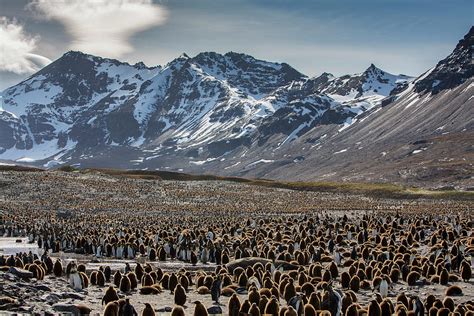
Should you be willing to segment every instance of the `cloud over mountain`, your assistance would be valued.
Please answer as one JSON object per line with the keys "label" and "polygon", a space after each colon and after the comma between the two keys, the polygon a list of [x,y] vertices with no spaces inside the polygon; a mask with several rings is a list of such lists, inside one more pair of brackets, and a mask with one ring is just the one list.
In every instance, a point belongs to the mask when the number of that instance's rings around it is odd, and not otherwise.
{"label": "cloud over mountain", "polygon": [[33,53],[37,47],[38,37],[28,34],[24,29],[22,25],[15,20],[12,20],[5,17],[0,17],[0,71],[9,72],[17,74],[32,74],[51,62],[48,58],[38,55]]}
{"label": "cloud over mountain", "polygon": [[167,10],[161,6],[155,4],[150,0],[114,0],[110,1],[100,0],[76,0],[60,1],[35,0],[28,6],[34,11],[44,18],[57,21],[64,25],[66,32],[73,38],[69,48],[116,58],[133,51],[133,48],[129,41],[134,34],[165,22],[167,18]]}

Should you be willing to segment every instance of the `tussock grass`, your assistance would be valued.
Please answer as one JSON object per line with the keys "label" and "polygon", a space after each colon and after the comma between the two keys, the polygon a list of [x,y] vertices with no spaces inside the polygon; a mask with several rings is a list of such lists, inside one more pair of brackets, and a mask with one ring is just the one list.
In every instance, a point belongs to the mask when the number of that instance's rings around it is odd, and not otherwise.
{"label": "tussock grass", "polygon": [[251,179],[236,177],[226,177],[211,175],[196,175],[177,172],[165,171],[130,170],[108,169],[85,169],[80,172],[96,172],[108,174],[114,176],[121,176],[149,180],[201,181],[228,181],[266,187],[305,191],[357,194],[369,197],[378,198],[409,199],[447,199],[474,200],[474,192],[468,191],[446,190],[431,190],[413,187],[408,187],[396,184],[388,183],[374,183],[332,182],[289,182],[265,179]]}
{"label": "tussock grass", "polygon": [[17,165],[0,165],[0,171],[11,171],[30,172],[37,172],[44,171],[44,169],[27,166]]}
{"label": "tussock grass", "polygon": [[270,181],[263,181],[255,180],[253,184],[288,189],[321,192],[345,193],[354,194],[358,194],[370,197],[381,198],[408,199],[417,199],[421,198],[432,199],[451,199],[474,200],[474,192],[467,191],[447,190],[431,190],[412,187],[407,187],[395,184],[387,183],[367,183],[333,182],[292,182]]}

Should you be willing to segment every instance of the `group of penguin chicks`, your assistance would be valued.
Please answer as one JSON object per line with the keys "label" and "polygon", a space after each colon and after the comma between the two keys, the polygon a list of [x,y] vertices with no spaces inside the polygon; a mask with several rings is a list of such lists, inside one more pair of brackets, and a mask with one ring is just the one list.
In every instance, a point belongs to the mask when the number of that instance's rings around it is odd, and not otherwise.
{"label": "group of penguin chicks", "polygon": [[[228,310],[220,312],[231,315],[296,315],[351,316],[361,315],[378,316],[395,315],[465,316],[474,315],[474,301],[468,300],[457,304],[453,297],[464,295],[462,288],[452,282],[467,282],[468,287],[472,287],[472,258],[474,254],[474,240],[473,223],[470,215],[453,217],[419,215],[405,216],[385,214],[356,217],[290,218],[276,226],[270,220],[261,220],[254,227],[244,229],[238,240],[229,240],[224,247],[231,257],[230,263],[216,265],[213,272],[198,271],[194,273],[183,268],[176,272],[163,270],[148,263],[135,265],[133,269],[127,264],[125,270],[112,272],[109,266],[103,266],[87,275],[85,265],[71,262],[64,268],[60,259],[53,260],[47,256],[22,266],[22,257],[0,259],[0,265],[16,265],[31,271],[39,281],[47,274],[52,273],[57,277],[67,276],[73,289],[82,289],[91,285],[102,287],[108,286],[103,297],[104,316],[137,314],[126,295],[156,295],[169,290],[174,296],[174,307],[171,311],[171,316],[178,316],[192,313],[197,316],[212,314],[200,301],[194,301],[194,310],[187,305],[189,292],[199,295],[211,295],[213,303],[212,315],[223,306]],[[435,284],[445,286],[442,300],[431,293],[423,299],[410,293],[410,289]],[[399,293],[394,301],[389,297],[395,297],[393,290],[395,284],[404,285],[408,294]],[[155,315],[155,308],[147,302],[141,315]],[[366,302],[359,296],[361,292],[368,293],[374,298]],[[227,304],[222,305],[219,301],[222,295],[228,299]],[[87,306],[79,306],[86,314]]]}

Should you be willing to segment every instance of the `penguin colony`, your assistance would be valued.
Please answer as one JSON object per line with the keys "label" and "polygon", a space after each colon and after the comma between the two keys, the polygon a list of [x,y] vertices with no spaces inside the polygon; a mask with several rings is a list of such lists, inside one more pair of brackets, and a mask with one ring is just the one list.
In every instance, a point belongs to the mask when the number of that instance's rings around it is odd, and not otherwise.
{"label": "penguin colony", "polygon": [[[163,306],[157,303],[162,295],[172,296],[171,315],[203,315],[214,314],[237,315],[394,315],[474,315],[474,299],[465,293],[473,293],[474,227],[472,209],[461,207],[450,213],[448,209],[439,209],[427,212],[422,204],[412,203],[406,210],[328,212],[303,208],[298,212],[264,208],[253,212],[211,209],[206,214],[204,210],[196,210],[196,216],[186,215],[180,211],[160,212],[137,216],[124,211],[106,210],[77,213],[73,210],[66,217],[58,217],[55,212],[45,211],[33,214],[27,209],[15,213],[8,208],[0,217],[0,234],[6,236],[26,236],[44,250],[43,256],[21,253],[10,256],[0,256],[0,271],[7,271],[12,267],[31,271],[36,281],[65,279],[78,292],[93,288],[102,290],[100,300],[103,315],[156,315]],[[21,304],[15,297],[0,296],[0,308],[15,312]],[[127,261],[125,268],[113,269],[106,262],[111,259]],[[163,262],[184,262],[184,268],[166,269]],[[89,314],[93,309],[77,302],[82,314]],[[64,260],[68,253],[74,253],[80,260]],[[89,260],[100,261],[92,270],[86,264]],[[176,198],[177,203],[185,193],[184,188]],[[337,199],[334,205],[327,203],[328,209],[340,205]],[[434,293],[429,292],[434,287],[444,289]],[[65,227],[75,227],[74,233]]]}

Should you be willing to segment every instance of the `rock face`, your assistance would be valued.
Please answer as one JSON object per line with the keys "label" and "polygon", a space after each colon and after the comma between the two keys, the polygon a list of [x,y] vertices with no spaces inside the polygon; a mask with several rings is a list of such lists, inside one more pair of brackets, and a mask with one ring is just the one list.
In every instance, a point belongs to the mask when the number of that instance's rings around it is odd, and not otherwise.
{"label": "rock face", "polygon": [[469,33],[465,35],[463,39],[461,39],[452,53],[444,59],[439,62],[433,70],[428,72],[424,77],[416,82],[415,91],[423,93],[429,93],[436,94],[444,90],[452,89],[462,84],[474,76],[473,48],[474,46],[474,27],[472,27]]}
{"label": "rock face", "polygon": [[[457,124],[456,115],[449,115],[448,111],[469,115],[472,93],[473,65],[470,61],[474,32],[472,28],[448,57],[426,73],[415,79],[402,75],[392,75],[372,65],[359,74],[336,77],[327,73],[310,79],[288,65],[258,60],[248,55],[231,52],[224,55],[212,52],[201,53],[194,57],[183,54],[166,65],[148,68],[142,63],[133,65],[76,52],[69,52],[23,82],[3,91],[3,105],[0,111],[0,159],[49,167],[64,164],[77,164],[83,166],[160,169],[201,173],[297,179],[350,179],[347,167],[360,164],[355,180],[363,179],[370,173],[377,173],[371,179],[386,181],[419,181],[419,171],[401,169],[402,163],[414,163],[402,149],[417,141],[434,137],[441,132],[455,144],[454,131],[462,138],[472,134],[472,121]],[[349,148],[365,148],[364,142],[377,145],[372,152],[354,153]],[[456,145],[456,152],[462,155],[469,149],[462,145]],[[442,181],[444,171],[440,171],[437,177]],[[450,103],[450,110],[439,105]],[[371,169],[376,160],[377,172]],[[427,171],[426,179],[430,178],[431,171]],[[381,165],[391,172],[380,170]],[[403,142],[394,142],[395,137]]]}
{"label": "rock face", "polygon": [[10,273],[20,278],[26,279],[33,278],[33,272],[19,268],[15,267],[10,267],[8,271]]}

